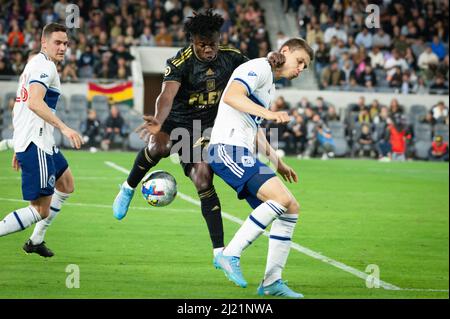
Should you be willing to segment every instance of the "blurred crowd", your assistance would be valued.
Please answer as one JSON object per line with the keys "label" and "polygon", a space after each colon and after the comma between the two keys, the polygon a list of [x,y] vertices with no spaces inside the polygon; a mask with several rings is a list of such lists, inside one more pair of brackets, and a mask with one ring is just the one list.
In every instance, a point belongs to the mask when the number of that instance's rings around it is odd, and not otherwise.
{"label": "blurred crowd", "polygon": [[[357,0],[321,0],[317,1],[305,0],[282,0],[286,12],[292,11],[296,14],[300,36],[304,37],[316,52],[315,69],[319,84],[322,89],[340,90],[371,91],[426,94],[430,92],[448,94],[449,66],[448,46],[449,40],[449,0],[411,0],[405,1]],[[373,21],[365,10],[369,4],[377,5],[380,10],[379,27],[366,24]]]}
{"label": "blurred crowd", "polygon": [[449,109],[447,103],[442,101],[433,106],[416,105],[410,107],[408,111],[394,97],[388,105],[383,105],[377,100],[367,101],[363,95],[355,103],[351,103],[346,107],[337,109],[334,105],[320,97],[313,101],[303,98],[295,105],[291,105],[280,95],[272,106],[271,111],[287,111],[291,117],[291,121],[286,125],[269,121],[263,122],[262,126],[266,131],[267,137],[273,146],[284,154],[306,159],[313,157],[319,157],[325,159],[348,156],[356,158],[362,157],[378,159],[382,161],[415,159],[448,160],[448,141]]}
{"label": "blurred crowd", "polygon": [[70,4],[77,4],[80,13],[79,28],[70,29],[70,45],[67,51],[65,62],[58,66],[62,82],[70,81],[74,82],[88,78],[126,79],[131,75],[130,64],[133,58],[129,51],[130,46],[183,46],[188,43],[183,27],[184,20],[196,11],[211,8],[224,17],[225,22],[221,31],[221,40],[223,45],[231,45],[239,49],[250,58],[266,56],[270,49],[263,11],[256,0],[236,1],[219,0],[215,1],[201,0],[124,0],[106,1],[100,0],[86,1],[82,0],[74,1],[61,0],[53,1],[11,0],[13,1],[0,1],[0,77],[20,75],[25,65],[29,52],[39,49],[41,32],[44,25],[51,22],[65,23],[67,16],[71,14]]}

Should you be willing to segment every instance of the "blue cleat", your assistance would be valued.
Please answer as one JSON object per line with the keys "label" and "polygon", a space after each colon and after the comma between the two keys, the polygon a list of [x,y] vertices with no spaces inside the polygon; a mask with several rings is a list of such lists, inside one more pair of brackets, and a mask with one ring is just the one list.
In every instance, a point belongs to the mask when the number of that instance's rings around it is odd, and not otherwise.
{"label": "blue cleat", "polygon": [[247,283],[242,274],[240,267],[240,258],[233,256],[224,256],[222,252],[214,258],[214,265],[216,269],[220,269],[224,271],[226,277],[237,285],[243,288],[247,288]]}
{"label": "blue cleat", "polygon": [[113,206],[113,214],[116,219],[121,220],[126,216],[129,206],[134,194],[134,189],[127,188],[122,185],[120,185],[120,190],[114,201]]}
{"label": "blue cleat", "polygon": [[277,296],[284,297],[300,299],[305,297],[300,293],[295,292],[288,287],[285,282],[280,279],[270,285],[265,287],[263,286],[263,282],[261,282],[261,283],[257,290],[257,294],[261,296],[269,295],[273,296]]}

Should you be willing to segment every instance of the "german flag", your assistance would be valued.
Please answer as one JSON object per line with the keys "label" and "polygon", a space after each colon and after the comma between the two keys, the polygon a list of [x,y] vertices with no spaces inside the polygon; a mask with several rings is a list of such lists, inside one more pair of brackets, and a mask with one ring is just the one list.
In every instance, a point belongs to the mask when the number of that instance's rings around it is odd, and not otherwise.
{"label": "german flag", "polygon": [[128,104],[129,106],[133,106],[133,83],[130,81],[122,83],[117,84],[117,83],[105,85],[100,85],[95,83],[89,82],[88,85],[88,96],[87,94],[88,101],[92,101],[92,98],[96,95],[102,95],[107,96],[109,101],[112,103]]}

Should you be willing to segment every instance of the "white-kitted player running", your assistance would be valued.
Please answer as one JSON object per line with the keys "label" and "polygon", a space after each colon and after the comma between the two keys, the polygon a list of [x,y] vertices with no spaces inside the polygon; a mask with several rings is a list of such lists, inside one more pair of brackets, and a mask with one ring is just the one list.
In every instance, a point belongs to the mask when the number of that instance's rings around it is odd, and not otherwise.
{"label": "white-kitted player running", "polygon": [[61,152],[56,148],[53,133],[55,127],[70,140],[72,146],[78,149],[82,143],[82,138],[77,132],[66,125],[55,115],[57,101],[60,95],[60,80],[55,63],[63,61],[68,44],[67,30],[65,26],[52,22],[44,27],[41,39],[41,51],[29,60],[19,80],[19,86],[13,111],[13,124],[14,130],[13,141],[14,147],[13,168],[22,170],[22,192],[24,200],[30,201],[29,206],[15,210],[6,216],[0,223],[0,237],[12,233],[23,230],[37,222],[34,232],[23,248],[28,253],[36,253],[45,257],[50,257],[54,254],[45,246],[44,237],[47,228],[60,209],[62,204],[73,190],[73,177],[66,161]]}
{"label": "white-kitted player running", "polygon": [[271,161],[284,180],[298,182],[297,174],[277,156],[275,150],[271,147],[259,125],[263,119],[284,123],[289,122],[290,118],[287,112],[273,112],[268,109],[275,94],[274,79],[284,78],[291,79],[298,77],[303,70],[307,68],[314,56],[313,49],[302,39],[294,38],[287,41],[280,49],[285,58],[284,65],[273,69],[266,58],[254,59],[239,66],[232,74],[219,105],[218,114],[214,125],[208,150],[208,161],[214,172],[236,191],[239,199],[246,199],[254,210],[234,236],[223,252],[216,256],[214,263],[216,267],[222,269],[230,280],[244,288],[248,285],[240,270],[240,257],[242,252],[263,233],[267,226],[271,225],[267,263],[264,278],[257,290],[258,295],[271,295],[295,298],[303,298],[302,294],[295,292],[288,287],[282,279],[282,271],[287,261],[294,229],[298,219],[299,209],[298,202],[276,174],[266,165],[259,161],[255,154],[255,147]]}

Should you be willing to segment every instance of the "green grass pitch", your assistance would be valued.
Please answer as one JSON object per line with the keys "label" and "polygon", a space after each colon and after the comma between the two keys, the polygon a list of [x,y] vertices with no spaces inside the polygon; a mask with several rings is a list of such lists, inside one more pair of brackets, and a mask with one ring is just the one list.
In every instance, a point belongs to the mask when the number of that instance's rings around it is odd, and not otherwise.
{"label": "green grass pitch", "polygon": [[[113,219],[111,205],[125,174],[106,165],[106,160],[130,170],[135,154],[129,152],[89,153],[81,151],[64,151],[76,180],[76,191],[66,204],[47,233],[46,241],[56,254],[53,258],[44,259],[36,255],[26,255],[21,247],[31,233],[31,229],[0,238],[0,298],[258,298],[255,293],[264,271],[267,252],[267,238],[263,236],[244,252],[241,262],[249,287],[244,289],[235,286],[225,278],[222,272],[213,268],[210,241],[205,223],[198,206],[179,197],[167,208],[151,208],[137,192],[127,217],[121,222]],[[378,265],[381,280],[403,289],[366,288],[366,280],[292,249],[284,275],[291,287],[303,293],[306,298],[449,298],[449,164],[416,162],[396,163],[382,163],[365,160],[301,161],[289,157],[286,161],[299,173],[300,183],[288,185],[303,207],[293,241],[298,244],[362,272],[370,265]],[[0,219],[13,210],[27,205],[21,202],[20,175],[10,168],[11,152],[2,152],[0,156]],[[251,211],[246,202],[237,200],[234,192],[216,176],[215,183],[224,211],[242,220],[246,218]],[[181,167],[165,159],[156,168],[169,171],[177,178],[180,192],[197,199],[194,187],[183,175]],[[79,265],[80,272],[80,288],[66,288],[66,267],[71,264]],[[236,222],[224,218],[225,240],[229,241],[239,226]]]}

